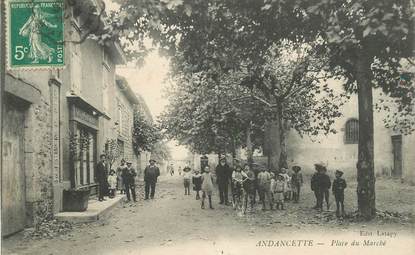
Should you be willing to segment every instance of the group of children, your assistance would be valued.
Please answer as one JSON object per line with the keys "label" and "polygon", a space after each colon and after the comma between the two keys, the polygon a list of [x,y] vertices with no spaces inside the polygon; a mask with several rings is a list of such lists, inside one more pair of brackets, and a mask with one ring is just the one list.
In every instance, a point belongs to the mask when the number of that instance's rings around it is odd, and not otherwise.
{"label": "group of children", "polygon": [[[290,173],[287,168],[282,168],[278,173],[270,172],[263,168],[256,176],[247,163],[242,167],[238,165],[232,173],[232,194],[234,209],[240,208],[245,214],[249,203],[251,211],[254,209],[256,193],[258,191],[262,206],[262,210],[266,210],[266,204],[269,203],[270,210],[277,209],[285,210],[285,201],[292,201],[297,204],[300,199],[300,193],[303,182],[303,178],[300,166],[292,166]],[[344,190],[346,187],[346,181],[342,178],[343,172],[337,170],[335,179],[332,186],[325,167],[320,164],[316,164],[316,171],[311,180],[311,187],[315,194],[317,201],[315,208],[322,209],[323,199],[326,199],[328,209],[329,207],[329,196],[328,192],[331,186],[335,197],[337,206],[336,215],[340,216],[344,215]],[[190,167],[183,168],[184,173],[183,175],[185,191],[185,195],[190,195],[190,185],[193,184],[193,189],[196,193],[196,201],[201,198],[201,208],[205,209],[205,200],[208,199],[209,209],[214,209],[212,205],[213,181],[209,166],[205,166],[202,174],[196,169],[192,175]]]}
{"label": "group of children", "polygon": [[116,194],[116,190],[119,190],[121,194],[126,193],[128,202],[131,200],[130,195],[131,194],[136,203],[135,183],[134,179],[137,174],[135,170],[132,166],[132,163],[123,159],[121,161],[121,165],[117,169],[117,173],[115,170],[111,169],[108,176],[107,180],[108,184],[109,198],[114,198]]}
{"label": "group of children", "polygon": [[296,203],[298,203],[300,196],[300,192],[303,181],[302,174],[300,173],[301,167],[297,166],[293,166],[290,175],[287,168],[282,168],[278,173],[269,172],[264,169],[258,174],[258,187],[261,203],[262,201],[262,210],[266,210],[266,204],[268,200],[271,211],[275,205],[276,209],[284,210],[285,201],[289,201],[292,200]]}

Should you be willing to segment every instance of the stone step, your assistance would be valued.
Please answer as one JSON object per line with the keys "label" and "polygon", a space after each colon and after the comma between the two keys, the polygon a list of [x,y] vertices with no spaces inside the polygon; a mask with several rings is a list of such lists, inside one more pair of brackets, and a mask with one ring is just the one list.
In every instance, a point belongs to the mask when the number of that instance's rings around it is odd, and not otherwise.
{"label": "stone step", "polygon": [[115,197],[111,199],[112,198],[105,197],[106,201],[99,202],[98,200],[90,200],[88,204],[88,209],[83,212],[62,212],[55,214],[55,218],[60,221],[67,221],[73,223],[84,223],[97,221],[105,217],[112,209],[123,201],[126,195],[120,195],[120,194]]}

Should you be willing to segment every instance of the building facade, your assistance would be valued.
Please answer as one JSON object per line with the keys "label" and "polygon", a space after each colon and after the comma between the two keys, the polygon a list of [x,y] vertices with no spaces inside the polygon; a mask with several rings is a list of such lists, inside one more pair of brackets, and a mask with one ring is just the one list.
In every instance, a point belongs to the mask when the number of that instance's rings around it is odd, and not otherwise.
{"label": "building facade", "polygon": [[[125,59],[119,45],[113,42],[103,47],[93,40],[87,39],[81,43],[82,31],[81,26],[91,13],[83,13],[82,7],[67,5],[65,12],[65,69],[41,70],[7,71],[5,89],[4,112],[2,186],[2,235],[9,235],[38,222],[43,216],[63,211],[63,190],[87,188],[95,192],[97,184],[95,178],[95,165],[100,154],[105,152],[105,146],[107,139],[120,136],[118,125],[119,119],[116,97],[112,96],[120,91],[115,82],[115,69],[117,64],[125,64]],[[96,1],[90,0],[80,2],[84,4],[97,5]],[[127,126],[121,135],[124,139],[131,139],[124,136],[128,130]]]}
{"label": "building facade", "polygon": [[[349,175],[356,175],[356,165],[358,158],[358,138],[359,132],[358,125],[359,121],[357,95],[352,95],[349,101],[343,106],[342,111],[343,116],[337,119],[333,127],[338,133],[329,135],[310,138],[306,136],[301,137],[294,131],[290,131],[288,135],[287,144],[288,161],[289,165],[298,164],[303,166],[311,172],[313,169],[313,164],[317,161],[321,161],[325,162],[329,170],[342,169]],[[415,171],[413,163],[415,160],[415,134],[405,135],[385,127],[384,120],[388,112],[374,110],[374,153],[375,171],[377,175],[384,175],[398,177],[413,183],[415,182]],[[374,90],[374,102],[376,103],[381,98],[386,98],[378,90]]]}

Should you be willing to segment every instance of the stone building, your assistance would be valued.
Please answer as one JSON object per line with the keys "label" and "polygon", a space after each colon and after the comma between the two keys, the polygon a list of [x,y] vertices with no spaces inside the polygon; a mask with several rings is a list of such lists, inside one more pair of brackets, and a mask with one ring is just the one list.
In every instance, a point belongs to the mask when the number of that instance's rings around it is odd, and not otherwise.
{"label": "stone building", "polygon": [[[346,174],[350,176],[356,174],[356,164],[358,157],[358,123],[359,119],[358,114],[358,110],[357,95],[353,95],[347,103],[342,109],[343,116],[337,119],[334,124],[337,133],[313,138],[305,137],[301,138],[295,131],[291,131],[288,136],[287,145],[288,161],[289,165],[295,164],[299,164],[311,171],[315,162],[320,161],[325,162],[331,172],[338,168],[345,170]],[[374,109],[374,153],[375,171],[377,175],[385,175],[403,178],[409,182],[415,183],[415,171],[414,167],[415,157],[415,134],[409,135],[405,135],[387,128],[383,122],[387,113],[383,111],[378,112]],[[378,90],[374,90],[374,104],[381,98],[386,98]]]}
{"label": "stone building", "polygon": [[119,164],[121,159],[123,158],[133,163],[133,167],[137,170],[138,174],[142,173],[150,158],[151,153],[144,151],[137,155],[133,149],[133,137],[132,137],[134,114],[135,111],[140,111],[147,121],[152,122],[152,116],[143,98],[139,94],[134,92],[124,77],[117,75],[116,82],[117,83],[115,97],[113,97],[114,105],[113,109],[116,111],[117,120],[116,124],[117,128],[116,137],[118,145],[120,149],[120,155],[116,163]]}
{"label": "stone building", "polygon": [[[2,185],[2,235],[9,235],[35,223],[47,215],[62,211],[62,199],[63,189],[91,188],[93,194],[96,189],[95,168],[98,155],[105,151],[105,144],[108,138],[117,136],[119,118],[114,95],[120,91],[115,82],[115,69],[117,64],[125,64],[125,58],[118,44],[112,43],[102,47],[95,41],[88,39],[79,44],[82,34],[81,26],[91,14],[87,9],[68,5],[65,11],[65,69],[41,70],[7,71],[5,89],[4,111]],[[74,1],[83,4],[97,5],[96,0]],[[104,25],[104,21],[97,16],[92,17]],[[73,150],[75,143],[78,149],[74,155]],[[124,94],[127,99],[135,101]]]}

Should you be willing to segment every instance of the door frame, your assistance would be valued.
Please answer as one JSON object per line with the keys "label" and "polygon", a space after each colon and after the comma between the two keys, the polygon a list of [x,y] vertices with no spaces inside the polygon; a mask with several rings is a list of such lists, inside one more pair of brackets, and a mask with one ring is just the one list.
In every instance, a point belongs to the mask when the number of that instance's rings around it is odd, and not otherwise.
{"label": "door frame", "polygon": [[[393,163],[392,176],[397,177],[402,177],[403,164],[402,155],[402,141],[403,143],[402,135],[395,135],[391,136],[392,149]],[[399,154],[399,163],[400,169],[397,170],[396,167],[398,162],[397,161],[397,155]],[[395,146],[395,144],[399,144],[398,153],[398,154],[396,154],[397,152]]]}

